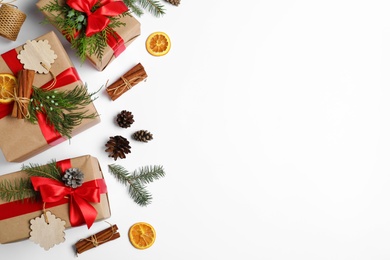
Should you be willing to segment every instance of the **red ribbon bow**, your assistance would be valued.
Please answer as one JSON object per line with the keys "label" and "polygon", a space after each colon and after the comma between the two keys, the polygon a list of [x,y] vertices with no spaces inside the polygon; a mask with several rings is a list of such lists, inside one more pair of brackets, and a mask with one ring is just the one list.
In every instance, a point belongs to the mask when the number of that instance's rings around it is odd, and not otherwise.
{"label": "red ribbon bow", "polygon": [[68,198],[69,200],[69,218],[72,226],[78,226],[86,223],[89,229],[91,227],[97,215],[97,210],[89,203],[96,203],[100,202],[100,187],[96,181],[90,181],[77,188],[73,188],[66,186],[62,182],[52,179],[41,177],[30,177],[35,190],[40,192],[42,199],[45,203],[53,203]]}
{"label": "red ribbon bow", "polygon": [[[100,32],[106,28],[110,22],[110,20],[108,17],[116,16],[128,11],[128,7],[121,1],[113,0],[68,0],[67,3],[70,7],[87,15],[87,22],[86,35],[87,37],[91,36],[96,33]],[[90,10],[99,2],[99,7],[93,12]]]}

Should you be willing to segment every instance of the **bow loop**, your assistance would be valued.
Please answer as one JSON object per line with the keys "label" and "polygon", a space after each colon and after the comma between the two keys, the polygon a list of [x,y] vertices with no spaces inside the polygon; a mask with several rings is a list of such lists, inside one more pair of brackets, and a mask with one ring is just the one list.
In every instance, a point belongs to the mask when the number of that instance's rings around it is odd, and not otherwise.
{"label": "bow loop", "polygon": [[60,201],[66,197],[69,199],[70,215],[69,219],[72,226],[77,226],[86,223],[89,229],[91,227],[97,215],[97,210],[89,203],[96,203],[100,202],[100,195],[101,191],[97,181],[90,181],[75,189],[64,185],[62,182],[52,179],[41,177],[31,177],[31,181],[35,190],[40,192],[43,202],[47,203]]}
{"label": "bow loop", "polygon": [[[117,16],[129,10],[125,3],[123,1],[111,0],[103,0],[99,2],[96,0],[68,0],[67,3],[70,7],[87,15],[87,19],[86,36],[89,37],[97,33],[102,31],[109,25],[110,21],[109,17]],[[96,10],[92,11],[97,3],[99,6]]]}

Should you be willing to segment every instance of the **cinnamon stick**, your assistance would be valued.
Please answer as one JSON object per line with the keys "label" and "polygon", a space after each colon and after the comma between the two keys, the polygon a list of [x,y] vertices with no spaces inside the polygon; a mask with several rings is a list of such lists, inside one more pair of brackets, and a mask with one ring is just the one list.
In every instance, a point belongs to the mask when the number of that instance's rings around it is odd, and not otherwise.
{"label": "cinnamon stick", "polygon": [[108,87],[107,88],[106,90],[111,99],[114,101],[118,98],[123,94],[129,90],[134,86],[140,82],[146,79],[148,75],[147,74],[144,68],[141,63],[138,63],[137,65],[132,68],[127,72],[123,75],[116,81]]}
{"label": "cinnamon stick", "polygon": [[117,232],[118,229],[116,225],[114,225],[109,228],[103,230],[87,238],[82,239],[78,241],[75,245],[76,249],[76,252],[79,254],[95,247],[113,240],[119,238],[120,236],[119,232]]}
{"label": "cinnamon stick", "polygon": [[35,71],[33,70],[24,70],[24,69],[19,71],[17,76],[18,82],[18,86],[14,98],[15,100],[11,116],[16,118],[21,119],[27,116],[28,112],[28,108],[29,100],[31,96],[32,92],[32,88],[33,82],[35,75]]}

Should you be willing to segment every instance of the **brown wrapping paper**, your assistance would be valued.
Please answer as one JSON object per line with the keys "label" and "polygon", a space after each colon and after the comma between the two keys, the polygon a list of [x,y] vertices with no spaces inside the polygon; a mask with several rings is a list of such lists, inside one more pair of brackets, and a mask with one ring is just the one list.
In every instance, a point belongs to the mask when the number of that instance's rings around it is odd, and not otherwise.
{"label": "brown wrapping paper", "polygon": [[[22,215],[4,220],[0,220],[0,244],[9,243],[29,238],[30,228],[30,220],[39,216],[44,212],[42,211],[38,211],[31,213]],[[72,167],[79,168],[84,173],[85,177],[84,181],[86,182],[95,179],[104,178],[98,161],[96,158],[88,155],[71,159]],[[98,213],[96,221],[109,218],[111,215],[108,197],[108,194],[101,194],[100,203],[96,203],[92,204]],[[71,227],[69,220],[69,211],[68,204],[62,204],[62,205],[45,209],[66,222],[66,228]],[[0,176],[0,181],[7,180],[13,182],[13,180],[27,177],[26,173],[21,171],[16,172]],[[0,205],[7,202],[0,200]],[[84,227],[87,228],[86,224]]]}
{"label": "brown wrapping paper", "polygon": [[[129,46],[140,34],[140,23],[134,17],[130,16],[125,16],[120,19],[120,22],[124,23],[127,25],[116,28],[116,33],[123,39],[125,47]],[[97,70],[102,71],[116,58],[113,51],[111,47],[107,46],[104,51],[102,60],[99,60],[96,55],[88,56],[88,59]],[[36,4],[39,9],[50,3],[54,0],[41,0]],[[42,11],[49,21],[54,18],[55,14],[54,12],[50,12]],[[58,4],[64,4],[66,0],[58,0]],[[57,26],[57,28],[61,33],[61,31]]]}
{"label": "brown wrapping paper", "polygon": [[[21,162],[52,147],[53,145],[49,145],[42,134],[39,126],[32,124],[21,119],[16,119],[9,116],[0,119],[0,147],[6,160],[10,162]],[[61,43],[53,31],[36,39],[37,40],[48,40],[52,50],[58,55],[50,70],[54,75],[58,75],[67,68],[74,67]],[[72,133],[72,137],[100,122],[100,117],[95,117],[97,118],[83,120],[81,124],[75,127]],[[39,87],[53,79],[50,74],[36,74],[35,76],[33,85]],[[12,73],[10,69],[0,55],[0,73]],[[72,89],[77,86],[82,86],[85,84],[80,80],[74,83],[66,85],[58,89],[59,91],[68,89]],[[91,113],[96,112],[96,109],[92,102],[84,108]],[[18,52],[23,49],[21,45],[15,49]]]}

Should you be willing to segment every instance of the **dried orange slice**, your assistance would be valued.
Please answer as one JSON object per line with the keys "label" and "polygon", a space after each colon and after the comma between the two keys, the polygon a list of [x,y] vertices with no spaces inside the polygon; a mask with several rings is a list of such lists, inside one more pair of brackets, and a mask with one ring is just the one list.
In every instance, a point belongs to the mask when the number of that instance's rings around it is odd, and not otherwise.
{"label": "dried orange slice", "polygon": [[13,96],[14,90],[17,86],[16,78],[11,74],[3,73],[4,74],[0,74],[0,103],[8,103],[12,101],[13,100]]}
{"label": "dried orange slice", "polygon": [[155,32],[151,34],[147,37],[146,44],[146,48],[148,52],[152,55],[157,56],[162,56],[168,53],[171,47],[171,42],[169,37],[166,33],[162,32]]}
{"label": "dried orange slice", "polygon": [[131,226],[129,230],[129,238],[131,243],[135,248],[140,249],[144,249],[148,248],[153,245],[154,242],[156,238],[156,234],[155,230],[152,225],[149,224],[144,222],[138,222]]}

